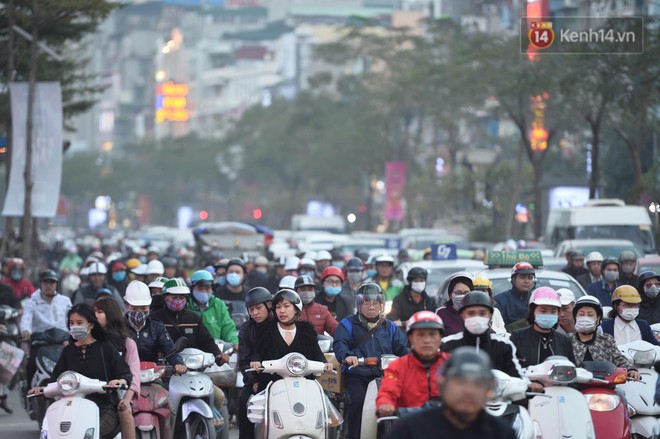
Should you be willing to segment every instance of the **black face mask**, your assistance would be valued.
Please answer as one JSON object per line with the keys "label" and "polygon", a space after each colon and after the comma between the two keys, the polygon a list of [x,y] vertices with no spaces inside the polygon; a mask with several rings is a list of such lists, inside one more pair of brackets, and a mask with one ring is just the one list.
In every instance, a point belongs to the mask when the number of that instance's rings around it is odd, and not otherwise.
{"label": "black face mask", "polygon": [[152,297],[152,302],[149,309],[154,310],[162,309],[165,307],[163,295],[155,295],[153,296]]}

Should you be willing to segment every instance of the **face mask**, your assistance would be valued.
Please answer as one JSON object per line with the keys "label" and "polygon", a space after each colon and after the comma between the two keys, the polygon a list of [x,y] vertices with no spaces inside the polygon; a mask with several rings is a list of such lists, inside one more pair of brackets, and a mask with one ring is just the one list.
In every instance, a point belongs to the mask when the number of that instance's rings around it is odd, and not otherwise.
{"label": "face mask", "polygon": [[604,279],[608,282],[616,282],[619,278],[619,273],[614,271],[605,271],[603,274]]}
{"label": "face mask", "polygon": [[299,293],[299,294],[304,305],[306,305],[310,303],[314,300],[315,296],[315,293],[311,291],[305,291],[307,292],[303,292]]}
{"label": "face mask", "polygon": [[196,301],[200,303],[205,304],[210,300],[211,294],[211,293],[204,292],[196,290],[193,289],[192,294]]}
{"label": "face mask", "polygon": [[309,276],[313,278],[315,276],[315,272],[313,271],[301,271],[300,274],[301,276],[305,275]]}
{"label": "face mask", "polygon": [[126,278],[126,273],[127,272],[123,271],[112,272],[112,277],[115,282],[121,282],[125,280]]}
{"label": "face mask", "polygon": [[535,317],[535,322],[540,328],[545,329],[552,329],[558,322],[558,315],[542,314],[537,314]]}
{"label": "face mask", "polygon": [[377,273],[378,272],[374,269],[368,269],[367,271],[366,269],[366,274],[369,278],[373,278]]}
{"label": "face mask", "polygon": [[489,329],[490,323],[490,318],[484,317],[476,316],[465,319],[464,324],[466,330],[473,334],[478,335],[485,333]]}
{"label": "face mask", "polygon": [[268,270],[268,268],[266,267],[260,267],[256,268],[256,271],[264,274],[267,274]]}
{"label": "face mask", "polygon": [[360,272],[349,272],[347,275],[347,276],[349,283],[354,284],[359,283],[362,278],[362,273]]}
{"label": "face mask", "polygon": [[633,265],[622,265],[622,270],[625,274],[629,274],[633,273],[635,266]]}
{"label": "face mask", "polygon": [[230,273],[226,275],[227,282],[230,286],[235,287],[239,286],[240,285],[242,280],[240,275],[237,273]]}
{"label": "face mask", "polygon": [[328,296],[334,297],[340,294],[341,290],[341,287],[324,287],[325,291]]}
{"label": "face mask", "polygon": [[225,276],[217,276],[215,279],[215,283],[220,286],[222,287],[222,286],[226,285],[227,281]]}
{"label": "face mask", "polygon": [[345,265],[344,261],[333,261],[332,265],[338,268],[343,269]]}
{"label": "face mask", "polygon": [[131,326],[137,329],[141,329],[145,324],[148,312],[138,311],[127,311],[127,319]]}
{"label": "face mask", "polygon": [[582,333],[589,334],[593,333],[596,329],[596,320],[590,317],[582,316],[576,318],[575,328],[578,332]]}
{"label": "face mask", "polygon": [[660,292],[660,287],[656,285],[653,285],[643,290],[648,297],[653,298],[657,297]]}
{"label": "face mask", "polygon": [[624,309],[620,314],[621,318],[625,320],[626,321],[631,321],[636,319],[639,314],[639,309],[633,308],[627,308],[629,309]]}
{"label": "face mask", "polygon": [[173,312],[178,312],[184,309],[186,305],[186,297],[180,297],[168,295],[164,297],[166,307]]}
{"label": "face mask", "polygon": [[15,271],[11,271],[10,275],[13,280],[17,281],[22,279],[23,277],[23,275],[21,271],[13,270]]}
{"label": "face mask", "polygon": [[452,298],[453,307],[457,310],[459,310],[462,304],[465,295],[457,295],[453,297]]}
{"label": "face mask", "polygon": [[413,291],[421,294],[424,290],[426,285],[426,282],[412,282],[411,285],[412,292]]}
{"label": "face mask", "polygon": [[88,335],[90,331],[88,330],[87,326],[71,326],[69,329],[69,333],[71,337],[78,341],[84,340]]}

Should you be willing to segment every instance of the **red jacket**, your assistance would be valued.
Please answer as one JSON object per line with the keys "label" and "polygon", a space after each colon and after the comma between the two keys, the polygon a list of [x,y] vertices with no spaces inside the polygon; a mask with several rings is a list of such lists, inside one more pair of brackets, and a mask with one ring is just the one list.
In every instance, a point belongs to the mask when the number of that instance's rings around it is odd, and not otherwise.
{"label": "red jacket", "polygon": [[426,368],[412,352],[392,362],[384,372],[376,403],[376,408],[389,403],[396,408],[411,408],[420,407],[432,398],[441,396],[437,384],[437,374],[440,367],[450,356],[445,353],[440,354],[430,368]]}
{"label": "red jacket", "polygon": [[338,323],[326,306],[313,301],[310,304],[304,306],[299,318],[302,321],[307,321],[311,323],[318,334],[323,334],[325,331],[333,337],[338,324]]}
{"label": "red jacket", "polygon": [[36,289],[33,284],[29,281],[25,279],[20,279],[19,281],[15,281],[10,277],[5,277],[0,281],[10,286],[18,299],[21,300],[32,295]]}

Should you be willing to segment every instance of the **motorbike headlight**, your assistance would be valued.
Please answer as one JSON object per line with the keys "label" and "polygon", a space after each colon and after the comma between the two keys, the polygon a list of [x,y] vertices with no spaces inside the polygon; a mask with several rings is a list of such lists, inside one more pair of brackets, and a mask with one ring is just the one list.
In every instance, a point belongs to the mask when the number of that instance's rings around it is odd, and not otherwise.
{"label": "motorbike headlight", "polygon": [[300,354],[296,354],[288,358],[286,364],[287,369],[292,375],[297,376],[302,376],[307,371],[308,365],[306,358]]}
{"label": "motorbike headlight", "polygon": [[588,404],[590,410],[595,411],[601,412],[610,411],[614,410],[618,406],[620,402],[620,398],[618,395],[606,394],[585,394]]}
{"label": "motorbike headlight", "polygon": [[73,394],[79,387],[80,383],[75,373],[71,372],[65,372],[60,375],[57,381],[58,388],[61,393],[66,396]]}
{"label": "motorbike headlight", "polygon": [[633,349],[629,349],[629,352],[632,357],[634,365],[642,367],[649,367],[653,365],[655,361],[656,355],[655,350],[651,350],[643,351]]}
{"label": "motorbike headlight", "polygon": [[204,364],[204,358],[203,354],[181,354],[184,363],[187,368],[193,370],[197,370],[202,368]]}
{"label": "motorbike headlight", "polygon": [[574,366],[553,366],[553,367],[549,375],[550,381],[560,384],[566,384],[571,383],[575,380],[576,376],[576,371]]}
{"label": "motorbike headlight", "polygon": [[140,382],[143,383],[149,383],[155,380],[155,375],[154,370],[155,369],[152,368],[148,369],[140,370]]}

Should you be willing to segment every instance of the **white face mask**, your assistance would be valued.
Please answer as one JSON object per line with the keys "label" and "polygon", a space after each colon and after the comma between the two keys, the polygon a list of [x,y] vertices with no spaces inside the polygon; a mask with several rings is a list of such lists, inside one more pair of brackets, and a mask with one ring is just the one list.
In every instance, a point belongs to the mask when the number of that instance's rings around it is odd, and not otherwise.
{"label": "white face mask", "polygon": [[422,293],[424,291],[426,284],[426,282],[412,282],[411,285],[411,289],[414,291],[418,293]]}
{"label": "white face mask", "polygon": [[484,317],[476,316],[465,319],[464,324],[466,330],[475,335],[479,335],[485,333],[489,329],[490,325],[490,318]]}
{"label": "white face mask", "polygon": [[581,333],[588,334],[593,333],[596,329],[596,319],[586,316],[576,317],[575,330]]}
{"label": "white face mask", "polygon": [[639,309],[637,308],[628,308],[623,310],[620,314],[621,318],[626,321],[631,321],[636,319],[636,318],[639,314]]}

